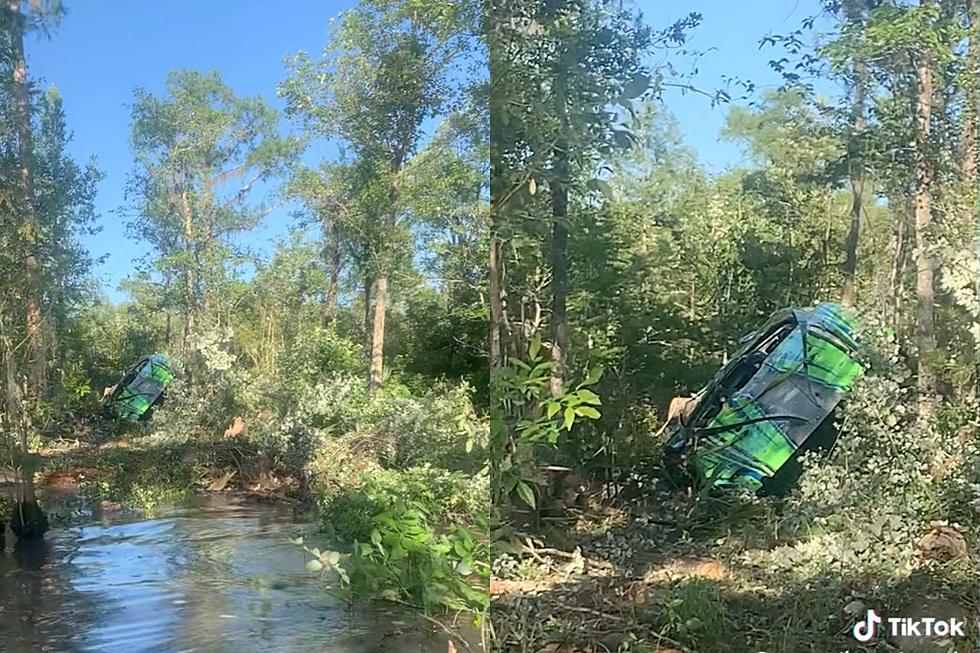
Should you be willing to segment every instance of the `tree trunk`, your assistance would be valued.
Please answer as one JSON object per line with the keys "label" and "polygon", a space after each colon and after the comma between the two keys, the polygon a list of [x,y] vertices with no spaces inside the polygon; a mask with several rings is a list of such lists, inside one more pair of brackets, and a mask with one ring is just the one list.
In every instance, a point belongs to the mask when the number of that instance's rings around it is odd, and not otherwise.
{"label": "tree trunk", "polygon": [[381,387],[383,379],[383,354],[385,334],[387,275],[382,274],[377,278],[375,286],[376,292],[373,331],[371,347],[370,391],[375,392]]}
{"label": "tree trunk", "polygon": [[330,238],[329,246],[325,247],[323,252],[328,269],[328,287],[324,295],[323,310],[323,326],[328,326],[332,323],[335,317],[339,283],[339,278],[342,260],[339,240],[334,233]]}
{"label": "tree trunk", "polygon": [[23,17],[20,12],[20,0],[8,0],[7,7],[9,14],[10,52],[12,59],[12,84],[16,129],[18,137],[18,160],[20,183],[23,243],[25,248],[24,261],[26,308],[26,324],[28,336],[28,365],[32,398],[43,396],[46,389],[46,351],[42,321],[40,277],[40,268],[37,257],[38,227],[34,204],[33,151],[29,94],[23,36]]}
{"label": "tree trunk", "polygon": [[372,315],[371,311],[372,301],[372,290],[373,282],[371,278],[366,276],[364,280],[363,294],[364,302],[364,315],[365,345],[370,351],[372,339]]}
{"label": "tree trunk", "polygon": [[848,161],[852,194],[851,219],[845,247],[844,280],[842,295],[842,304],[847,307],[853,307],[856,301],[856,283],[857,251],[862,225],[864,179],[862,155],[860,148],[860,139],[865,127],[864,108],[865,103],[866,67],[863,61],[858,60],[854,62],[852,97],[852,134],[848,144]]}
{"label": "tree trunk", "polygon": [[489,258],[490,290],[490,361],[491,373],[495,373],[503,366],[503,312],[501,272],[499,266],[500,243],[496,235],[491,235],[490,240]]}
{"label": "tree trunk", "polygon": [[568,188],[567,184],[568,168],[566,147],[560,143],[555,152],[556,159],[552,193],[553,227],[550,252],[552,308],[550,325],[551,351],[551,367],[550,390],[553,397],[563,393],[564,389],[568,340],[567,305],[567,296],[569,288],[567,253],[568,227]]}
{"label": "tree trunk", "polygon": [[193,229],[193,216],[185,189],[181,194],[181,203],[183,214],[183,224],[185,247],[184,278],[186,299],[183,347],[185,354],[189,351],[189,347],[195,332],[196,294],[195,275],[193,263],[193,257],[195,245]]}
{"label": "tree trunk", "polygon": [[918,352],[918,367],[917,384],[919,417],[926,418],[933,416],[936,405],[936,379],[934,354],[936,349],[935,322],[935,293],[934,289],[935,263],[929,250],[932,244],[929,232],[932,224],[931,189],[934,173],[929,151],[931,115],[933,96],[933,75],[930,58],[923,52],[917,65],[917,90],[915,112],[915,205],[914,218],[916,251],[916,340]]}

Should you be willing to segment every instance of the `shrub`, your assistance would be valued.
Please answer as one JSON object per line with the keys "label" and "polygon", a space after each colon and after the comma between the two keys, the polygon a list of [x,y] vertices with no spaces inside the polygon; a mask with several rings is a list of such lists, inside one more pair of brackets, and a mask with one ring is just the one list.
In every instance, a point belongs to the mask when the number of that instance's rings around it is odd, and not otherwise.
{"label": "shrub", "polygon": [[328,378],[310,389],[303,397],[296,410],[295,417],[305,425],[331,433],[341,434],[352,442],[358,440],[377,457],[379,464],[387,466],[407,467],[425,465],[472,471],[478,466],[469,452],[475,442],[485,436],[488,426],[476,416],[470,397],[471,388],[467,384],[451,385],[436,384],[426,395],[413,396],[402,386],[387,387],[373,396],[369,396],[362,380],[347,376]]}
{"label": "shrub", "polygon": [[489,579],[488,554],[486,536],[489,512],[487,475],[470,476],[425,466],[402,470],[380,470],[362,479],[360,484],[332,495],[323,502],[322,521],[339,540],[353,544],[349,575],[351,587],[356,592],[406,603],[430,613],[448,609],[481,612],[490,604],[487,585]]}
{"label": "shrub", "polygon": [[321,517],[325,527],[330,528],[342,541],[367,541],[374,526],[373,520],[380,515],[395,509],[398,504],[404,503],[424,512],[432,526],[445,532],[452,523],[474,528],[480,516],[489,514],[489,489],[486,475],[469,476],[463,473],[423,466],[400,470],[378,470],[366,477],[357,485],[340,492],[333,493],[323,500]]}

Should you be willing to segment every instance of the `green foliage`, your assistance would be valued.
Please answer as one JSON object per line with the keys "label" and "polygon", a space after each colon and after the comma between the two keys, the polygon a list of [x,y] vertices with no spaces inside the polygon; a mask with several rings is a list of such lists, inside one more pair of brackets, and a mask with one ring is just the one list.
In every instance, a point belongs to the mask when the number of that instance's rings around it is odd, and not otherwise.
{"label": "green foliage", "polygon": [[495,401],[496,413],[491,417],[490,458],[492,462],[492,495],[494,508],[506,512],[512,496],[516,496],[532,509],[536,507],[535,487],[546,484],[541,468],[549,450],[554,450],[563,434],[572,430],[577,422],[599,418],[598,406],[602,404],[600,398],[587,387],[596,384],[601,376],[601,369],[594,369],[586,379],[575,388],[555,397],[550,394],[548,371],[551,365],[541,357],[541,342],[536,340],[529,347],[527,362],[509,358],[508,363],[492,381],[491,391]]}
{"label": "green foliage", "polygon": [[390,510],[395,503],[402,500],[423,505],[431,524],[443,529],[452,524],[461,524],[475,527],[475,521],[489,510],[487,478],[481,475],[472,476],[459,472],[453,472],[427,466],[393,470],[380,470],[362,477],[360,485],[325,499],[321,511],[321,523],[343,541],[367,541],[376,516]]}
{"label": "green foliage", "polygon": [[719,595],[719,587],[714,583],[699,578],[695,578],[668,589],[657,597],[658,606],[662,611],[660,618],[663,623],[663,634],[691,642],[696,645],[711,642],[717,643],[723,640],[725,631],[729,627],[732,616],[727,614],[727,606]]}
{"label": "green foliage", "polygon": [[359,477],[360,484],[324,499],[321,517],[327,531],[340,540],[353,544],[353,554],[349,561],[350,584],[354,591],[410,604],[429,613],[463,609],[479,613],[487,609],[489,598],[485,586],[489,578],[485,537],[489,489],[486,475],[472,476],[425,466],[396,470],[383,470]]}
{"label": "green foliage", "polygon": [[388,599],[403,602],[429,613],[462,610],[480,614],[489,609],[489,569],[486,563],[488,556],[485,536],[459,525],[453,526],[448,534],[438,534],[422,506],[399,502],[392,508],[376,517],[369,542],[357,544],[357,558],[351,574],[352,586]]}

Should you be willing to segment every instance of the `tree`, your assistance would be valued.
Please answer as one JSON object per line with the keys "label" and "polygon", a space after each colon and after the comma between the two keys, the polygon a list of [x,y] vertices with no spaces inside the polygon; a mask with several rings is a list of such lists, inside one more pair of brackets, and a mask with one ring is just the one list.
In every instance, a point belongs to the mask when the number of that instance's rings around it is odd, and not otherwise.
{"label": "tree", "polygon": [[225,277],[228,258],[236,252],[227,241],[227,235],[255,228],[270,208],[249,202],[255,185],[283,170],[297,148],[296,140],[278,135],[278,113],[260,98],[238,98],[217,73],[206,74],[187,70],[169,73],[163,98],[137,88],[133,109],[132,142],[137,164],[128,191],[139,213],[130,223],[131,233],[148,241],[158,253],[153,267],[168,279],[182,278],[180,309],[183,314],[183,347],[189,351],[198,328],[198,317],[204,314],[220,320],[220,312],[210,316]]}
{"label": "tree", "polygon": [[28,365],[30,369],[32,395],[35,399],[45,392],[47,372],[47,358],[42,320],[40,270],[37,250],[39,239],[39,229],[35,205],[31,108],[24,45],[24,32],[29,18],[20,11],[21,0],[7,0],[5,20],[11,59],[11,84],[14,103],[14,119],[17,134],[20,193],[18,205],[22,217],[19,232],[24,244],[24,270],[26,313],[26,324],[29,346]]}
{"label": "tree", "polygon": [[424,7],[408,1],[368,2],[344,13],[322,57],[315,61],[302,52],[291,62],[291,76],[280,86],[280,94],[287,99],[288,114],[299,117],[310,130],[319,135],[339,137],[374,177],[365,183],[377,187],[370,194],[377,201],[372,259],[374,308],[371,340],[372,358],[370,385],[373,392],[382,385],[389,278],[397,256],[395,240],[404,215],[402,170],[415,152],[423,136],[423,124],[442,110],[450,94],[449,76],[454,59],[463,48],[457,27],[466,20],[472,4],[438,3]]}
{"label": "tree", "polygon": [[[844,281],[842,293],[842,304],[847,307],[853,307],[856,300],[856,287],[857,253],[862,226],[864,206],[865,174],[863,158],[861,150],[865,127],[866,95],[868,80],[867,66],[860,54],[852,59],[850,75],[851,98],[850,96],[851,132],[848,139],[848,152],[847,156],[852,199],[850,226],[845,246]],[[845,3],[843,10],[848,29],[862,31],[865,9],[864,0],[854,0]]]}
{"label": "tree", "polygon": [[[567,311],[568,283],[567,253],[570,205],[594,192],[599,164],[614,148],[629,146],[630,136],[621,114],[608,108],[618,101],[628,112],[630,100],[648,91],[654,79],[641,61],[644,51],[653,45],[684,42],[684,29],[697,23],[696,14],[678,22],[673,31],[655,35],[630,11],[591,1],[556,4],[491,2],[491,110],[494,117],[491,127],[491,196],[498,237],[508,238],[522,227],[520,215],[531,219],[525,224],[540,237],[544,223],[547,227],[546,249],[549,272],[550,313],[548,331],[551,342],[551,389],[556,396],[563,390],[569,344]],[[549,218],[544,222],[539,211],[544,210],[546,201]]]}

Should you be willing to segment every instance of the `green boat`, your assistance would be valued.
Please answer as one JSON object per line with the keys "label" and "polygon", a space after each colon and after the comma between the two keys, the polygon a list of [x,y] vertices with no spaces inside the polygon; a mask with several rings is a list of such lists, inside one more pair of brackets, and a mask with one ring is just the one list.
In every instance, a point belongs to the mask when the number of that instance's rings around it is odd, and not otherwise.
{"label": "green boat", "polygon": [[675,426],[667,445],[667,458],[688,475],[711,487],[740,487],[766,494],[783,494],[797,479],[801,471],[798,455],[807,450],[827,451],[835,443],[838,434],[833,422],[835,410],[863,371],[862,348],[856,336],[854,321],[838,304],[822,303],[811,309],[787,309],[774,314],[763,327],[743,338],[743,347],[697,396],[693,410]]}
{"label": "green boat", "polygon": [[129,421],[137,421],[148,417],[151,408],[161,402],[164,392],[175,376],[167,358],[162,354],[154,354],[143,358],[135,364],[105,398],[103,403],[108,413],[113,417]]}

